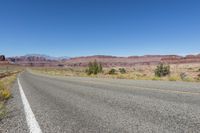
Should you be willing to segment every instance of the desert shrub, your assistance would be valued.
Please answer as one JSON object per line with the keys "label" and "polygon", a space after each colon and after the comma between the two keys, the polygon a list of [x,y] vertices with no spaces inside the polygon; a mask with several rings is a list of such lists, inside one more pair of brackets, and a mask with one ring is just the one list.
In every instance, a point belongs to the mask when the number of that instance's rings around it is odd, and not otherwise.
{"label": "desert shrub", "polygon": [[116,70],[112,68],[108,73],[109,74],[116,74]]}
{"label": "desert shrub", "polygon": [[158,77],[153,77],[152,80],[160,80],[160,78]]}
{"label": "desert shrub", "polygon": [[162,63],[160,64],[159,64],[155,70],[155,76],[161,77],[166,76],[170,74],[170,66],[169,65],[165,65]]}
{"label": "desert shrub", "polygon": [[188,70],[192,70],[194,69],[190,67],[189,69],[188,67]]}
{"label": "desert shrub", "polygon": [[186,80],[187,77],[186,73],[180,73],[180,76],[181,80]]}
{"label": "desert shrub", "polygon": [[128,78],[124,75],[117,75],[116,77],[119,79],[125,79]]}
{"label": "desert shrub", "polygon": [[169,81],[176,81],[176,78],[174,77],[169,77]]}
{"label": "desert shrub", "polygon": [[200,72],[200,68],[199,67],[198,72]]}
{"label": "desert shrub", "polygon": [[99,63],[95,60],[94,62],[89,62],[88,67],[88,69],[86,69],[86,72],[88,75],[95,74],[95,75],[102,72],[103,70],[101,63]]}
{"label": "desert shrub", "polygon": [[179,80],[179,77],[175,76],[170,76],[169,79],[169,81],[175,81]]}
{"label": "desert shrub", "polygon": [[189,82],[193,82],[195,80],[193,78],[189,77],[188,77],[183,81]]}
{"label": "desert shrub", "polygon": [[9,90],[4,86],[3,82],[0,81],[0,100],[4,100],[8,99],[11,95]]}
{"label": "desert shrub", "polygon": [[4,89],[1,93],[2,96],[4,100],[5,100],[9,99],[11,95],[9,90],[8,89]]}
{"label": "desert shrub", "polygon": [[197,79],[199,82],[200,78],[200,74],[197,75]]}
{"label": "desert shrub", "polygon": [[126,73],[126,72],[125,68],[119,68],[120,73],[122,74]]}
{"label": "desert shrub", "polygon": [[2,92],[3,92],[5,88],[2,82],[0,80],[0,101],[4,99],[3,96]]}
{"label": "desert shrub", "polygon": [[59,67],[64,67],[64,64],[58,64]]}

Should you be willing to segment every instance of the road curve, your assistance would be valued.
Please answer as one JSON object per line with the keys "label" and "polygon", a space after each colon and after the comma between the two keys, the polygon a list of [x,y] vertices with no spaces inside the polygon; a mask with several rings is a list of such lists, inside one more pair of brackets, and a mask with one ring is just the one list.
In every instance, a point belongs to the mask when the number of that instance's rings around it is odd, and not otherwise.
{"label": "road curve", "polygon": [[21,83],[22,87],[37,121],[38,122],[43,133],[103,133],[131,133],[135,132],[148,133],[166,133],[170,132],[185,133],[200,132],[200,84],[196,83],[171,82],[157,81],[141,81],[125,80],[103,79],[72,77],[55,77],[33,74],[25,72],[18,77]]}

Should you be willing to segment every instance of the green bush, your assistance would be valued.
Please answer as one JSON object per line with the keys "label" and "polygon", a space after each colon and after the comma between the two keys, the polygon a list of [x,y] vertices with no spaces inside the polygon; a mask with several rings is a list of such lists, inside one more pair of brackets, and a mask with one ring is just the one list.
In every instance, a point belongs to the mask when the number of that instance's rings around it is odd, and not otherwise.
{"label": "green bush", "polygon": [[112,68],[108,73],[109,74],[116,74],[116,70]]}
{"label": "green bush", "polygon": [[155,70],[155,76],[161,77],[166,76],[170,74],[170,66],[169,65],[165,65],[162,63],[160,64],[159,64]]}
{"label": "green bush", "polygon": [[119,68],[120,73],[122,74],[126,73],[126,72],[125,68]]}
{"label": "green bush", "polygon": [[86,69],[86,73],[89,75],[94,74],[95,75],[102,72],[103,70],[101,63],[99,63],[95,60],[94,62],[89,62],[88,67],[88,69]]}

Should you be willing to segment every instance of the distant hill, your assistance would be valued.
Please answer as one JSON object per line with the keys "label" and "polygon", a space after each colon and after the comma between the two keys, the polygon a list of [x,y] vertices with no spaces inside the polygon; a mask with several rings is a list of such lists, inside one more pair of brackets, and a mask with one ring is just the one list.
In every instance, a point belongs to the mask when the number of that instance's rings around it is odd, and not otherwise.
{"label": "distant hill", "polygon": [[68,66],[85,66],[90,62],[96,60],[99,62],[101,62],[102,65],[108,67],[116,66],[125,67],[130,67],[138,65],[152,65],[162,63],[174,64],[193,63],[200,63],[200,55],[189,55],[185,56],[173,55],[152,55],[136,56],[122,57],[110,56],[100,55],[97,55],[93,56],[87,56],[81,57],[71,58],[65,61],[65,65]]}
{"label": "distant hill", "polygon": [[41,57],[46,59],[47,60],[60,60],[67,59],[71,58],[66,56],[56,57],[50,56],[42,54],[28,54],[24,56],[28,57],[32,56],[33,57]]}
{"label": "distant hill", "polygon": [[68,57],[54,57],[46,55],[38,54],[29,54],[22,56],[8,57],[7,59],[10,63],[15,64],[26,66],[58,66],[61,62],[61,60],[70,58]]}
{"label": "distant hill", "polygon": [[69,66],[73,67],[80,66],[87,66],[89,62],[96,60],[106,67],[111,67],[115,66],[124,67],[133,67],[137,65],[155,65],[161,63],[175,64],[194,63],[200,63],[200,54],[196,55],[188,55],[184,56],[174,55],[153,55],[135,56],[123,57],[111,56],[101,55],[87,56],[71,58],[65,57],[53,57],[45,55],[37,54],[27,54],[29,55],[22,56],[10,57],[6,59],[13,64],[15,64],[27,66]]}

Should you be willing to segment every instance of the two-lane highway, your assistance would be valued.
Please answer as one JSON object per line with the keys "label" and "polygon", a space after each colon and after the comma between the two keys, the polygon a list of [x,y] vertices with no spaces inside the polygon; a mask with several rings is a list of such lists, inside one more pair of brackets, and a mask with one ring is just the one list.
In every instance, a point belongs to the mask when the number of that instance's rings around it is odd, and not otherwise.
{"label": "two-lane highway", "polygon": [[200,84],[196,83],[171,82],[153,81],[141,81],[125,80],[103,79],[72,77],[67,77],[63,78],[59,77],[54,77],[32,74],[28,72],[25,72],[18,77],[19,80],[25,95],[29,103],[36,120],[37,121],[42,132],[51,133],[64,133],[62,132],[71,133],[103,133],[112,132],[110,133],[141,132],[163,133],[172,132],[183,133],[200,132]]}

